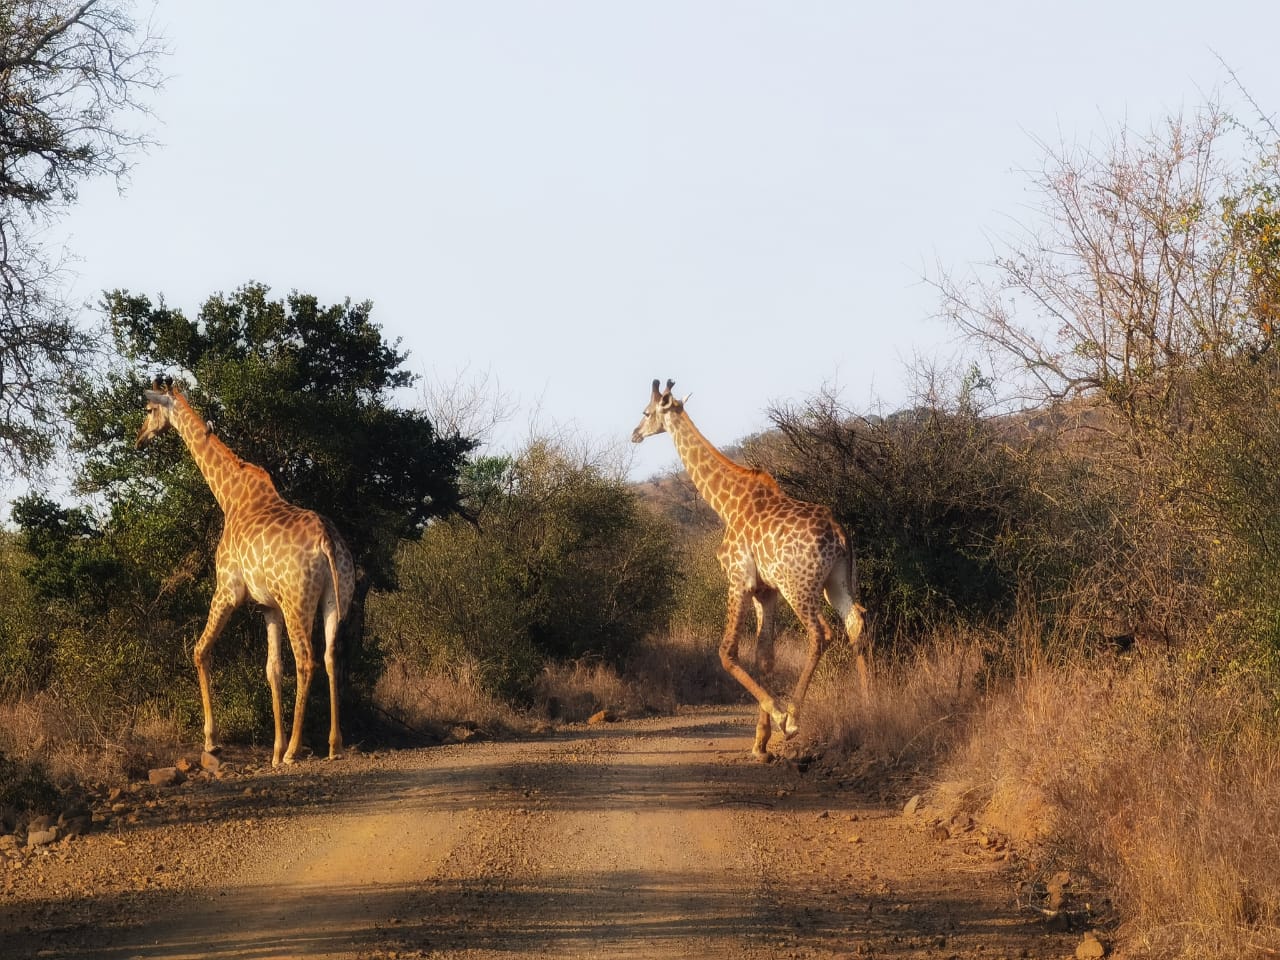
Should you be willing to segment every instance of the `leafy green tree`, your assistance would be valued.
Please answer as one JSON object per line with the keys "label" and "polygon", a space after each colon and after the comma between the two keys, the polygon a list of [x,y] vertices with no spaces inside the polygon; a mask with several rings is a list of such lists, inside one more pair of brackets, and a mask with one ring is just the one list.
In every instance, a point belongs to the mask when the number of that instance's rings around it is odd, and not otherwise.
{"label": "leafy green tree", "polygon": [[102,531],[90,512],[81,508],[66,508],[38,494],[30,494],[14,502],[12,511],[14,522],[22,529],[28,554],[40,559],[25,565],[23,575],[33,588],[35,599],[41,601],[74,602],[87,612],[94,614],[106,612],[111,604],[121,565],[102,538]]}
{"label": "leafy green tree", "polygon": [[[128,507],[144,482],[185,488],[210,511],[218,510],[176,435],[154,455],[134,452],[131,441],[142,412],[138,371],[159,370],[192,377],[189,398],[239,456],[266,469],[285,498],[333,518],[348,541],[361,573],[360,598],[371,588],[395,584],[394,553],[399,540],[417,538],[430,520],[463,511],[458,474],[475,441],[459,435],[440,435],[424,412],[396,407],[395,392],[411,385],[415,377],[401,367],[407,355],[385,340],[371,317],[372,303],[321,305],[314,296],[295,292],[282,299],[272,299],[266,286],[251,283],[228,295],[209,297],[194,320],[160,302],[118,291],[106,296],[111,334],[128,367],[87,390],[70,404],[79,449],[85,460],[81,491],[106,494],[113,504]],[[139,462],[153,464],[140,474]]]}
{"label": "leafy green tree", "polygon": [[156,39],[129,18],[129,3],[118,0],[17,0],[0,4],[0,473],[26,473],[47,463],[55,451],[60,409],[48,384],[69,382],[93,350],[96,340],[76,325],[75,311],[62,299],[62,266],[45,248],[40,235],[47,222],[75,201],[80,183],[95,176],[123,177],[147,137],[124,126],[123,117],[146,110],[141,98],[160,84],[155,62],[162,51]]}
{"label": "leafy green tree", "polygon": [[[84,379],[67,403],[80,470],[76,492],[104,506],[99,517],[32,499],[16,515],[41,573],[32,581],[38,591],[65,599],[67,610],[68,683],[81,673],[114,673],[117,660],[146,659],[133,673],[146,688],[122,681],[132,700],[158,695],[176,679],[190,677],[189,648],[204,621],[212,588],[214,551],[222,528],[222,513],[180,438],[170,432],[139,451],[132,444],[143,415],[144,372],[161,371],[188,381],[188,397],[238,455],[269,470],[283,497],[333,519],[357,562],[357,601],[343,623],[344,666],[359,688],[372,681],[378,665],[364,642],[363,599],[370,589],[394,587],[396,545],[419,536],[430,521],[463,511],[458,473],[475,442],[463,436],[438,434],[424,412],[395,406],[395,394],[414,380],[402,367],[406,354],[385,341],[367,303],[324,306],[305,293],[274,300],[263,285],[250,284],[231,293],[211,296],[193,320],[162,302],[118,291],[106,296],[109,333],[121,360],[114,368]],[[256,729],[269,706],[260,674],[264,648],[260,618],[239,616],[218,643],[219,699],[231,713],[225,726],[229,735]],[[112,650],[112,663],[81,664],[83,656],[103,657]],[[194,717],[193,679],[182,702]],[[95,620],[107,601],[110,617]]]}

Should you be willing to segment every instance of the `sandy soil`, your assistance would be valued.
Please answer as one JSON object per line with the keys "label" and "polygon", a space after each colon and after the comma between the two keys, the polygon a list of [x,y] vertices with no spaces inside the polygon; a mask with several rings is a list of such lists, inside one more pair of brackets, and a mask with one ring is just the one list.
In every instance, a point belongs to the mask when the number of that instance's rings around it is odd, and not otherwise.
{"label": "sandy soil", "polygon": [[0,957],[18,958],[494,958],[525,957],[762,958],[1031,958],[1072,956],[1081,934],[1054,931],[1015,902],[1019,879],[1003,855],[973,832],[947,839],[937,827],[869,799],[865,787],[801,762],[758,764],[747,758],[754,718],[746,708],[721,708],[662,718],[564,729],[537,741],[475,743],[353,756],[334,763],[311,760],[277,773],[232,755],[232,775],[163,788],[144,786],[102,804],[91,833],[0,864]]}

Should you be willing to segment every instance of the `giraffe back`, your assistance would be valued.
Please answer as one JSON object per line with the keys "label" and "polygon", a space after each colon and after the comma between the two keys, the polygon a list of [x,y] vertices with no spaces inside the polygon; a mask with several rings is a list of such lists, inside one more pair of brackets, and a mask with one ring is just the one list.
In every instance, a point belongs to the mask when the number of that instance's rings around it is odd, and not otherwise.
{"label": "giraffe back", "polygon": [[850,551],[847,535],[826,506],[796,499],[784,494],[769,474],[758,472],[758,476],[742,488],[725,513],[726,541],[746,553],[762,581],[781,590],[789,599],[820,595],[829,573],[836,562],[847,563]]}
{"label": "giraffe back", "polygon": [[225,563],[242,582],[248,595],[258,604],[310,617],[323,598],[331,596],[341,614],[348,610],[354,591],[354,566],[350,552],[332,524],[315,512],[294,505],[276,495],[250,504],[241,504],[227,513],[218,560],[220,570]]}

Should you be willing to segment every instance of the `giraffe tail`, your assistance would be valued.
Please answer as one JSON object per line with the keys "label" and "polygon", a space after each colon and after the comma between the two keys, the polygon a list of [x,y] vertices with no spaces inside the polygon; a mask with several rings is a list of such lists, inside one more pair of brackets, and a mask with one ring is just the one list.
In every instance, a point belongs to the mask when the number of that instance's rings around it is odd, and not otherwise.
{"label": "giraffe tail", "polygon": [[335,558],[333,541],[334,533],[326,522],[325,527],[325,535],[321,541],[321,550],[325,555],[329,565],[334,596],[334,602],[338,617],[340,623],[344,614],[342,607],[342,600],[339,575]]}
{"label": "giraffe tail", "polygon": [[857,601],[858,591],[858,580],[857,565],[852,540],[846,535],[846,582],[851,604],[850,610],[844,618],[847,637],[850,644],[861,652],[863,645],[862,635],[866,608]]}

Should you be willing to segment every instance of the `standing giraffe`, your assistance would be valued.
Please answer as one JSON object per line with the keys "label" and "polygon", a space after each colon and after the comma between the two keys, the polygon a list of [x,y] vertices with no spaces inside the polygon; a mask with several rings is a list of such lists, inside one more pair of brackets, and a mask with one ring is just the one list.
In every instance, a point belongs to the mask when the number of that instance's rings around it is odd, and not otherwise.
{"label": "standing giraffe", "polygon": [[[322,605],[325,631],[325,665],[329,680],[331,707],[330,759],[341,753],[336,653],[337,627],[354,594],[354,566],[350,552],[332,524],[314,512],[290,504],[279,495],[267,471],[240,459],[218,438],[171,382],[164,386],[157,379],[153,389],[144,391],[148,411],[134,446],[139,447],[170,426],[181,436],[224,514],[223,532],[216,552],[216,585],[206,625],[193,651],[203,702],[205,751],[216,752],[209,680],[210,651],[235,609],[248,598],[262,606],[266,620],[268,645],[266,671],[272,695],[275,731],[272,766],[294,761],[301,739],[306,700],[314,668],[311,632],[317,605]],[[281,695],[282,674],[281,629],[286,629],[295,660],[296,694],[291,737],[285,750]]]}
{"label": "standing giraffe", "polygon": [[[654,379],[651,398],[631,439],[635,444],[654,434],[669,432],[695,488],[725,523],[724,539],[716,554],[729,582],[726,627],[719,651],[722,664],[761,704],[752,755],[765,759],[772,724],[788,739],[798,730],[797,716],[816,666],[832,639],[832,629],[822,614],[823,592],[843,622],[849,640],[857,650],[857,665],[864,698],[870,692],[862,627],[864,608],[854,600],[857,587],[856,566],[850,541],[827,507],[787,497],[768,473],[737,464],[724,455],[703,436],[671,392],[674,382],[668,379],[665,392]],[[808,656],[785,712],[777,707],[771,694],[742,667],[737,657],[748,597],[754,602],[757,616],[756,665],[767,683],[771,677],[774,657],[774,613],[779,592],[786,599],[809,634]]]}

